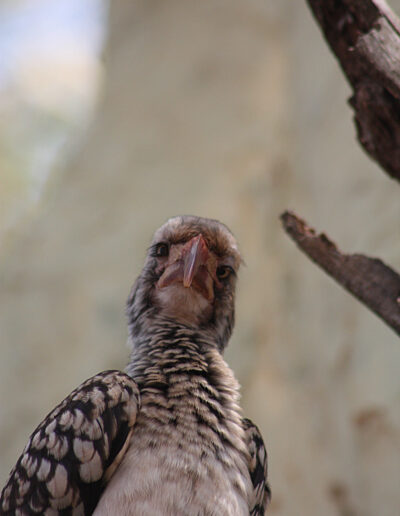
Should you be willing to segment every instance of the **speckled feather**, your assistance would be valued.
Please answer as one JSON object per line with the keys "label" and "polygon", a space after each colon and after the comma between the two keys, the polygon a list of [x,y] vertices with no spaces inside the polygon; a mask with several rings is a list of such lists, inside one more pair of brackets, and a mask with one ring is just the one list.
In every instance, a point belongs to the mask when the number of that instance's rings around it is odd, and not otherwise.
{"label": "speckled feather", "polygon": [[250,420],[246,418],[242,420],[245,431],[247,447],[250,453],[250,458],[249,469],[253,487],[253,498],[250,504],[250,516],[261,516],[265,514],[265,510],[271,498],[271,493],[269,485],[267,481],[268,475],[268,467],[267,452],[260,432],[257,426]]}
{"label": "speckled feather", "polygon": [[[229,230],[217,221],[186,216],[171,219],[155,233],[143,270],[132,290],[127,307],[132,352],[126,375],[115,372],[103,373],[85,383],[61,403],[35,431],[12,473],[1,498],[3,514],[96,515],[142,516],[153,514],[168,516],[231,516],[264,515],[270,495],[267,479],[267,456],[262,438],[257,428],[249,420],[243,419],[239,405],[239,386],[222,355],[233,328],[236,274],[241,261],[235,240]],[[161,277],[176,258],[157,258],[154,249],[161,243],[168,244],[171,256],[177,256],[177,264],[185,252],[182,246],[201,233],[210,252],[207,267],[212,275],[220,264],[232,268],[232,274],[224,281],[214,280],[214,299],[208,303],[195,289],[176,286],[157,288]],[[41,510],[34,512],[30,509],[36,504]],[[18,513],[13,507],[28,508]],[[62,426],[68,422],[68,431]]]}
{"label": "speckled feather", "polygon": [[127,375],[119,371],[105,371],[89,379],[75,390],[47,416],[32,434],[21,456],[13,469],[0,497],[0,516],[28,516],[42,514],[84,515],[92,513],[103,490],[106,477],[121,459],[119,455],[131,433],[139,405],[139,393],[136,383]]}

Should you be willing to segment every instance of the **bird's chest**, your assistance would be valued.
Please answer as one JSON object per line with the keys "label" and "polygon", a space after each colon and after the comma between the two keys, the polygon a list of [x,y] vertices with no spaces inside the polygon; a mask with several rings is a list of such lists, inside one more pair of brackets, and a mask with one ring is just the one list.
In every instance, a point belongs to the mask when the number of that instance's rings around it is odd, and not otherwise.
{"label": "bird's chest", "polygon": [[[122,503],[123,507],[118,509],[118,514],[134,516],[156,514],[161,516],[184,515],[208,516],[213,515],[249,515],[248,502],[251,486],[247,463],[247,456],[240,416],[232,407],[225,407],[218,398],[218,393],[200,382],[196,384],[182,376],[177,383],[169,386],[168,393],[145,388],[142,397],[142,405],[127,454],[111,481],[110,487],[114,489],[114,493],[108,488],[109,504],[102,500],[104,506],[115,507],[115,503]],[[96,515],[109,514],[96,511]]]}

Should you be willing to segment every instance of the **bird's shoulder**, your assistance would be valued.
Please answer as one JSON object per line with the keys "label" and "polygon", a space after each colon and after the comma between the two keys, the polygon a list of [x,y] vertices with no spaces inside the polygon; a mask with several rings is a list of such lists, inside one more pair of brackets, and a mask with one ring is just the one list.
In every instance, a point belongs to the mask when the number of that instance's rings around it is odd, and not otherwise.
{"label": "bird's shoulder", "polygon": [[115,470],[127,448],[140,403],[139,390],[135,381],[123,372],[110,370],[98,374],[85,381],[48,414],[31,435],[0,496],[0,515],[7,516],[21,513],[25,515],[43,514],[50,508],[53,514],[91,514],[104,488],[105,483]]}
{"label": "bird's shoulder", "polygon": [[265,511],[271,497],[271,493],[268,481],[268,458],[266,448],[261,434],[257,426],[249,419],[243,418],[242,422],[245,433],[245,438],[248,450],[250,455],[249,468],[250,475],[253,487],[253,498],[251,502],[250,513],[251,516],[261,516],[265,514]]}

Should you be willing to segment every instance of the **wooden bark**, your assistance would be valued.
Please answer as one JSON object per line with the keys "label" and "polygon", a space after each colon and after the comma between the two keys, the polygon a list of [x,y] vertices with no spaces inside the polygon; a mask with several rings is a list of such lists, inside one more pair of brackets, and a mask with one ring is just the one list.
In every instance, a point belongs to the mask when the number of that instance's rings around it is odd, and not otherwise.
{"label": "wooden bark", "polygon": [[307,0],[332,50],[337,57],[353,89],[353,94],[349,101],[355,112],[355,122],[360,143],[372,158],[378,162],[393,178],[400,180],[400,67],[399,63],[400,51],[400,21],[383,0]]}
{"label": "wooden bark", "polygon": [[280,216],[285,230],[305,254],[377,315],[400,336],[400,275],[377,258],[373,258],[360,254],[344,254],[337,247],[324,233],[318,234],[293,212],[287,211]]}

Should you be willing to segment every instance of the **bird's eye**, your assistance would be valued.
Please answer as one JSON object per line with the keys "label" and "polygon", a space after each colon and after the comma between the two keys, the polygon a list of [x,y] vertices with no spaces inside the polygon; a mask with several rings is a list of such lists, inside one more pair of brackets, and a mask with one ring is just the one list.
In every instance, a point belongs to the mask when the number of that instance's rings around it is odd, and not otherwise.
{"label": "bird's eye", "polygon": [[219,280],[223,280],[227,278],[234,272],[232,268],[232,267],[225,265],[221,266],[219,266],[216,270],[216,274]]}
{"label": "bird's eye", "polygon": [[164,243],[160,243],[156,245],[154,249],[154,256],[157,257],[164,257],[168,256],[169,252],[169,248],[168,244]]}

